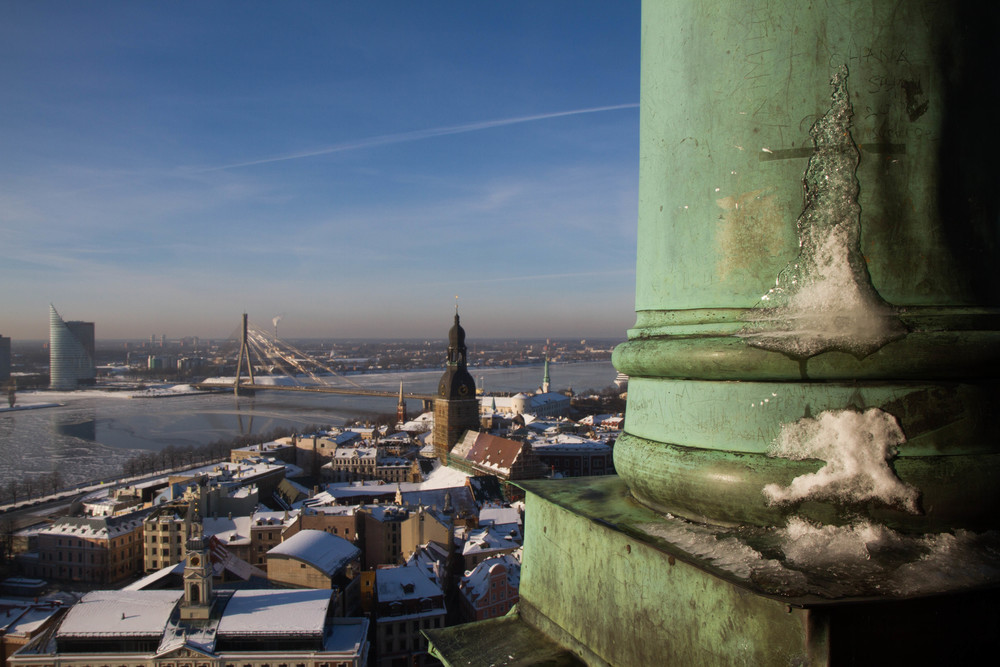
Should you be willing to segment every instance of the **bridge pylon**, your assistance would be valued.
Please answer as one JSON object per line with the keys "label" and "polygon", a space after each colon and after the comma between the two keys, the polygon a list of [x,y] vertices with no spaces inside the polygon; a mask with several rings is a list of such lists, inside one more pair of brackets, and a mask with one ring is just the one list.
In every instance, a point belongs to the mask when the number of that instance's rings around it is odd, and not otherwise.
{"label": "bridge pylon", "polygon": [[242,318],[242,325],[241,344],[238,357],[236,371],[236,376],[234,382],[234,391],[235,395],[251,396],[255,393],[253,389],[241,386],[241,379],[244,362],[245,359],[246,370],[250,385],[255,384],[253,372],[252,362],[250,358],[250,349],[248,343],[248,318],[247,313],[243,313]]}

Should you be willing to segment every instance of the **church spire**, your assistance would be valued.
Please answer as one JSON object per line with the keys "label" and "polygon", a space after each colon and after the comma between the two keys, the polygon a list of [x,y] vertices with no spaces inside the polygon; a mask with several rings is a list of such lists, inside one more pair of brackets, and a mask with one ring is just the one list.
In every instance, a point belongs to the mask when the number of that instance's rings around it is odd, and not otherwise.
{"label": "church spire", "polygon": [[397,428],[400,428],[406,421],[406,403],[403,396],[403,382],[400,380],[399,394],[397,406],[397,421],[398,425]]}
{"label": "church spire", "polygon": [[448,357],[447,362],[449,366],[457,366],[461,369],[467,368],[467,349],[465,343],[465,331],[461,326],[456,302],[456,309],[453,326],[449,332],[449,338]]}
{"label": "church spire", "polygon": [[549,361],[547,353],[545,357],[544,367],[544,371],[542,383],[541,388],[542,393],[548,393],[550,390]]}

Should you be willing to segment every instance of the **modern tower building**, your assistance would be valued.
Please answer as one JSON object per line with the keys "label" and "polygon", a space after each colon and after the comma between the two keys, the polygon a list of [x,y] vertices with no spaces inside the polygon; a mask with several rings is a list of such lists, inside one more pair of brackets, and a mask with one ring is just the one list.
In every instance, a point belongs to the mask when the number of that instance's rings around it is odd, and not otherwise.
{"label": "modern tower building", "polygon": [[93,322],[71,321],[67,322],[62,319],[54,307],[50,303],[50,389],[72,390],[81,385],[93,385],[96,377],[95,361],[95,330]]}
{"label": "modern tower building", "polygon": [[0,336],[0,382],[5,382],[10,379],[11,363],[11,339],[8,337]]}
{"label": "modern tower building", "polygon": [[449,333],[447,368],[440,381],[437,396],[434,401],[434,424],[432,436],[435,450],[442,463],[447,463],[447,456],[466,430],[479,428],[479,402],[476,396],[475,381],[467,369],[467,349],[465,343],[465,333],[459,322],[459,316],[456,308],[454,324]]}

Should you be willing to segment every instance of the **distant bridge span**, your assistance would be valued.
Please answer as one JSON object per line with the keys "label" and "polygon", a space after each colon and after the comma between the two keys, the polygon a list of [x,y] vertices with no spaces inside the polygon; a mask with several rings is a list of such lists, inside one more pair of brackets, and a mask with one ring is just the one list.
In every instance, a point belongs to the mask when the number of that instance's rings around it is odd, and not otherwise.
{"label": "distant bridge span", "polygon": [[[215,391],[232,390],[237,395],[251,395],[259,391],[284,391],[392,398],[422,400],[425,409],[430,407],[436,397],[432,394],[407,393],[395,392],[363,388],[357,383],[283,341],[278,341],[276,329],[272,339],[266,333],[249,325],[248,317],[245,312],[242,316],[239,351],[236,362],[236,376],[231,384],[211,383],[195,383],[190,386],[200,390]],[[307,375],[316,383],[311,385],[287,385],[259,384],[255,382],[253,357],[257,357],[259,366],[279,367],[285,376]],[[338,377],[353,386],[347,387],[332,387],[325,384],[322,378],[309,369],[317,366],[325,373]]]}
{"label": "distant bridge span", "polygon": [[[239,383],[237,392],[276,391],[285,391],[319,393],[390,398],[399,398],[399,392],[374,390],[351,387],[305,386],[290,386],[250,383]],[[190,386],[201,390],[232,391],[234,387],[230,384],[212,383],[197,383]],[[432,401],[437,397],[432,394],[403,393],[404,400],[409,399],[427,401]]]}

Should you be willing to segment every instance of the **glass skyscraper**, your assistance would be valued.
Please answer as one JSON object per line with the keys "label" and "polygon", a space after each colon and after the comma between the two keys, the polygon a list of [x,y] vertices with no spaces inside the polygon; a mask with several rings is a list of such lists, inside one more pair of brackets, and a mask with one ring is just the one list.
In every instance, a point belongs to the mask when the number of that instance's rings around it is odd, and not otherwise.
{"label": "glass skyscraper", "polygon": [[50,303],[50,389],[74,390],[80,385],[94,384],[96,378],[95,357],[95,344],[94,323],[75,321],[65,322]]}

